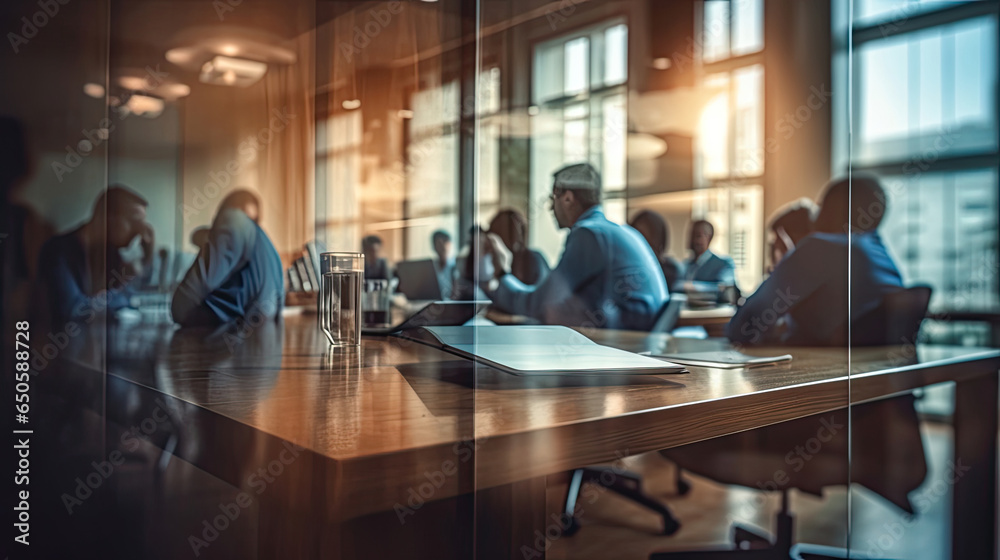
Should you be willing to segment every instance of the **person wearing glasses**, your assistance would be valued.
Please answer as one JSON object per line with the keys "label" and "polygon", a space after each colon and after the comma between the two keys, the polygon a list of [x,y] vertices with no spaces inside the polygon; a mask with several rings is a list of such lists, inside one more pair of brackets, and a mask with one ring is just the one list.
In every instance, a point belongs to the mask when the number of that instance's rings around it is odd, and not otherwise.
{"label": "person wearing glasses", "polygon": [[[549,201],[558,226],[570,230],[560,262],[543,281],[532,286],[526,285],[509,272],[511,258],[502,259],[496,279],[489,284],[494,305],[506,312],[535,318],[546,324],[637,330],[649,330],[670,296],[658,262],[649,245],[635,229],[608,221],[601,208],[601,176],[590,164],[582,163],[564,167],[555,172]],[[495,252],[508,252],[504,244],[491,235]]]}

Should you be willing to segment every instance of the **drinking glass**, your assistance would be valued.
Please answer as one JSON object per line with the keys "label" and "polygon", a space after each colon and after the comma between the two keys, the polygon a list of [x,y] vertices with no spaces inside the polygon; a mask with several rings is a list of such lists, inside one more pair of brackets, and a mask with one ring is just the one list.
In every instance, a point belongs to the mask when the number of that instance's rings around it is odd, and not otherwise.
{"label": "drinking glass", "polygon": [[320,327],[333,346],[359,346],[361,341],[361,304],[364,267],[364,256],[360,253],[322,253],[320,257],[322,277],[318,305]]}
{"label": "drinking glass", "polygon": [[391,322],[391,290],[389,280],[382,279],[364,280],[364,291],[362,303],[364,326],[381,327],[388,326]]}

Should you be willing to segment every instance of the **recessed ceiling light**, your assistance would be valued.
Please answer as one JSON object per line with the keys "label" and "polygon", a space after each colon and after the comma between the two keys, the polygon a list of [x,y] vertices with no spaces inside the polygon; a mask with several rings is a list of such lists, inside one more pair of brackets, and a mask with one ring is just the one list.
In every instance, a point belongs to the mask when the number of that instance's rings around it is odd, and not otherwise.
{"label": "recessed ceiling light", "polygon": [[167,84],[161,87],[165,90],[165,93],[174,98],[184,97],[190,94],[190,88],[188,85],[180,83],[174,83],[172,84]]}
{"label": "recessed ceiling light", "polygon": [[149,89],[149,84],[145,78],[134,76],[122,76],[118,78],[118,83],[123,87],[130,90],[136,91]]}
{"label": "recessed ceiling light", "polygon": [[186,64],[192,61],[194,53],[192,49],[184,47],[169,49],[165,54],[166,59],[172,63],[180,65]]}
{"label": "recessed ceiling light", "polygon": [[83,86],[83,90],[85,94],[93,98],[99,99],[104,97],[105,93],[105,89],[102,85],[94,83],[88,83]]}
{"label": "recessed ceiling light", "polygon": [[256,83],[264,76],[268,67],[266,63],[252,60],[222,56],[217,56],[203,64],[199,78],[204,83],[219,85],[247,87]]}
{"label": "recessed ceiling light", "polygon": [[659,70],[665,70],[670,68],[672,64],[670,59],[666,57],[662,57],[656,58],[652,61],[652,67]]}
{"label": "recessed ceiling light", "polygon": [[219,52],[225,55],[230,56],[234,56],[239,54],[239,48],[235,45],[226,43],[219,47]]}
{"label": "recessed ceiling light", "polygon": [[346,110],[353,110],[359,108],[361,105],[361,100],[357,99],[353,99],[349,100],[344,100],[342,103],[342,107]]}

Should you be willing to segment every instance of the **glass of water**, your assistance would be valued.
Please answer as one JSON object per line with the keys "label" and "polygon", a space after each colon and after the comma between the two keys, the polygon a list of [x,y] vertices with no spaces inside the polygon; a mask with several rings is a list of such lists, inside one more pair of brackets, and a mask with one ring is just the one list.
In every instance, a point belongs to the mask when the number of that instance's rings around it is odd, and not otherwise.
{"label": "glass of water", "polygon": [[319,325],[333,346],[359,346],[361,342],[362,309],[361,305],[364,268],[364,256],[360,253],[322,253],[320,257],[322,277],[318,300]]}
{"label": "glass of water", "polygon": [[385,327],[391,323],[391,294],[390,281],[382,279],[365,280],[362,306],[364,314],[363,320],[364,326],[375,327]]}

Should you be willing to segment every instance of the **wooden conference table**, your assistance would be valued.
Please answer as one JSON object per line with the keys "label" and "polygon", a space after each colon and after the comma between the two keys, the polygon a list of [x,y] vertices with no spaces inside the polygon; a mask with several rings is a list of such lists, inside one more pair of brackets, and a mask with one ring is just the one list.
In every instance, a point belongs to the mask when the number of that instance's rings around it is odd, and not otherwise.
{"label": "wooden conference table", "polygon": [[[92,329],[88,337],[106,337],[107,356],[77,356],[76,363],[107,370],[105,407],[108,420],[128,427],[165,404],[177,437],[173,454],[233,486],[248,491],[248,476],[294,449],[295,457],[259,496],[258,558],[380,558],[408,551],[407,557],[468,558],[520,558],[552,521],[546,517],[545,477],[647,451],[669,448],[820,413],[946,381],[956,381],[955,456],[973,467],[955,490],[954,558],[984,558],[994,553],[998,350],[944,347],[892,348],[853,349],[850,378],[847,349],[789,349],[793,362],[747,370],[691,369],[691,373],[666,376],[520,377],[507,375],[421,344],[395,338],[366,337],[359,352],[330,349],[311,316],[300,316],[224,334],[178,330],[164,321],[144,321],[134,325]],[[720,340],[683,340],[637,332],[582,330],[599,342],[635,351],[698,351],[724,347]]]}

